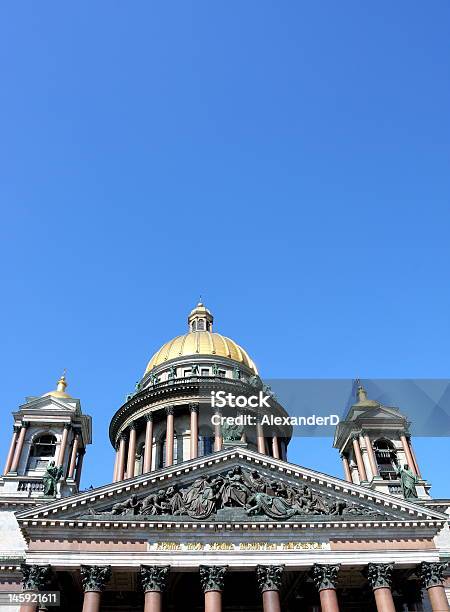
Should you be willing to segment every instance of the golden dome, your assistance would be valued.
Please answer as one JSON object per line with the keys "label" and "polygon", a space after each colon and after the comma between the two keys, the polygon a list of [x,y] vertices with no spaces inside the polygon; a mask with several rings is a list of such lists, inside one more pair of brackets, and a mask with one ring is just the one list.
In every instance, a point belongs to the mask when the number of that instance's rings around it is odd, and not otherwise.
{"label": "golden dome", "polygon": [[57,382],[57,387],[56,389],[43,394],[41,397],[50,396],[60,398],[71,398],[71,396],[65,392],[66,386],[67,388],[67,383],[65,375],[65,370],[60,378]]}
{"label": "golden dome", "polygon": [[[153,355],[146,368],[144,375],[154,368],[170,360],[188,356],[198,356],[203,355],[229,358],[248,367],[253,373],[258,374],[257,368],[245,350],[235,342],[229,338],[212,331],[213,316],[207,308],[200,302],[190,314],[188,320],[190,331],[183,335],[178,336],[165,344]],[[198,331],[198,323],[205,317],[203,330]]]}
{"label": "golden dome", "polygon": [[181,335],[166,343],[154,354],[148,364],[144,375],[154,368],[170,360],[186,356],[193,356],[206,355],[223,357],[228,358],[243,364],[257,374],[257,368],[245,350],[232,340],[218,333],[205,331],[196,331]]}

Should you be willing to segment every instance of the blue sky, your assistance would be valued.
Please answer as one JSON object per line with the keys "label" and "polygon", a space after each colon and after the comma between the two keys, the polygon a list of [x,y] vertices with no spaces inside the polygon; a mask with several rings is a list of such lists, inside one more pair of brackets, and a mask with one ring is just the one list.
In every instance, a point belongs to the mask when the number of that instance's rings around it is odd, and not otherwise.
{"label": "blue sky", "polygon": [[[161,343],[184,330],[187,313],[201,294],[216,316],[216,328],[246,346],[265,377],[449,377],[449,267],[450,5],[443,0],[431,3],[275,2],[260,0],[244,2],[148,2],[8,3],[0,7],[1,115],[0,165],[1,245],[1,407],[4,425],[0,453],[4,457],[9,440],[10,412],[27,396],[50,390],[65,366],[71,390],[94,420],[94,443],[86,456],[84,485],[99,484],[111,478],[112,454],[107,437],[108,422]],[[292,449],[291,460],[340,476],[341,466],[330,440],[299,440]],[[440,461],[449,448],[448,440],[417,439],[416,447],[424,474],[432,481],[435,496],[449,495]]]}

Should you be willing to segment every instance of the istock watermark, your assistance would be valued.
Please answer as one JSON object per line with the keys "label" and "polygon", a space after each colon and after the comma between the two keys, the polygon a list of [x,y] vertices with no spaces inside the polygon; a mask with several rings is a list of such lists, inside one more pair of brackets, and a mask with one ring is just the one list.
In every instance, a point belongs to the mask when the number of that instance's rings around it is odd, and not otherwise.
{"label": "istock watermark", "polygon": [[212,425],[251,426],[255,426],[258,422],[262,425],[277,426],[329,426],[337,425],[340,420],[338,415],[319,416],[314,414],[307,416],[279,416],[266,414],[259,417],[251,415],[223,416],[219,414],[214,414],[211,418]]}
{"label": "istock watermark", "polygon": [[271,407],[270,402],[271,396],[264,394],[262,390],[256,395],[244,396],[246,395],[235,395],[229,392],[221,391],[211,391],[211,406],[214,408],[222,408],[226,406],[233,408],[237,407],[242,408],[248,407],[255,408],[265,408],[270,409]]}
{"label": "istock watermark", "polygon": [[[242,414],[250,420],[237,427],[254,426],[259,423],[254,419],[264,419],[263,424],[277,429],[277,436],[299,436],[310,437],[335,436],[337,426],[345,421],[357,419],[360,414],[377,415],[377,422],[389,426],[394,416],[407,419],[411,436],[436,437],[450,436],[450,379],[264,379],[259,387],[241,378],[237,381],[225,379],[212,391],[209,385],[200,385],[199,392],[208,409],[207,420],[209,425],[212,413],[220,412],[221,416],[237,418]],[[358,391],[360,385],[364,388],[364,398]],[[223,423],[230,427],[234,425]]]}

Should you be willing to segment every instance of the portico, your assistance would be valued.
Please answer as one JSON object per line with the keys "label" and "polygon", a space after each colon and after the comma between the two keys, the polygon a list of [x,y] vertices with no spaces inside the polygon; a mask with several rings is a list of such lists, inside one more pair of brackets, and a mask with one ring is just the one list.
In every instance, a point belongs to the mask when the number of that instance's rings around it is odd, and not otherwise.
{"label": "portico", "polygon": [[19,514],[19,523],[28,540],[27,564],[51,567],[53,586],[68,594],[67,609],[97,612],[100,606],[125,612],[132,609],[154,612],[185,609],[212,612],[246,610],[272,612],[300,610],[330,612],[361,609],[363,595],[370,604],[363,609],[394,612],[394,605],[409,605],[408,610],[421,610],[428,589],[429,610],[441,611],[445,596],[443,584],[445,566],[441,564],[432,537],[445,525],[445,516],[420,506],[297,466],[248,450],[226,449],[208,458],[198,458],[179,466],[170,466],[149,476],[143,475],[73,496],[70,501],[60,500]]}

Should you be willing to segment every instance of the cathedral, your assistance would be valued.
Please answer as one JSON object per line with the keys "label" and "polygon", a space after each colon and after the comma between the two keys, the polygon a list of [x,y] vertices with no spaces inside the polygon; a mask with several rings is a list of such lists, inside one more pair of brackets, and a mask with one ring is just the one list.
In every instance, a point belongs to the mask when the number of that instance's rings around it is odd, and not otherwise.
{"label": "cathedral", "polygon": [[[233,340],[213,330],[213,315],[201,302],[189,313],[186,333],[173,338],[154,353],[136,387],[112,416],[108,433],[114,454],[110,483],[83,491],[80,486],[84,460],[89,462],[89,447],[92,441],[92,418],[82,412],[81,402],[70,395],[65,374],[57,382],[56,389],[37,397],[29,397],[13,414],[13,428],[0,484],[0,603],[6,611],[34,612],[54,609],[69,612],[339,612],[449,611],[450,500],[432,499],[425,457],[416,456],[407,420],[400,407],[386,406],[369,397],[363,384],[357,383],[353,404],[336,427],[333,443],[342,464],[342,479],[289,462],[289,446],[293,428],[265,424],[259,409],[249,399],[262,392],[269,396],[270,413],[282,419],[288,413],[260,377],[256,365],[245,349]],[[226,405],[219,408],[210,398],[222,391],[222,397],[247,397],[246,409]],[[244,424],[236,425],[231,417],[245,413]]]}

